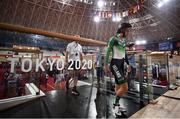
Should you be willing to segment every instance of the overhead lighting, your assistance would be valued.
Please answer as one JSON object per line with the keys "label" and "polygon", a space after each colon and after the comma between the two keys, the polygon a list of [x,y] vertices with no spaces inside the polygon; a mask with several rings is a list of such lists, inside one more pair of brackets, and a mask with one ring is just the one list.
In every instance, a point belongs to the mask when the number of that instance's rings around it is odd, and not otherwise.
{"label": "overhead lighting", "polygon": [[87,3],[87,0],[84,0],[84,3]]}
{"label": "overhead lighting", "polygon": [[97,16],[95,16],[94,19],[95,22],[99,22],[100,20],[101,19]]}
{"label": "overhead lighting", "polygon": [[118,22],[120,22],[122,18],[121,17],[117,17],[116,20]]}
{"label": "overhead lighting", "polygon": [[168,37],[167,40],[172,40],[172,37]]}
{"label": "overhead lighting", "polygon": [[35,39],[40,39],[42,37],[39,35],[32,35],[32,38]]}
{"label": "overhead lighting", "polygon": [[105,1],[104,5],[106,6],[107,4]]}
{"label": "overhead lighting", "polygon": [[119,22],[123,19],[120,17],[114,17],[113,16],[112,21],[117,22]]}
{"label": "overhead lighting", "polygon": [[164,4],[165,3],[162,2],[158,3],[158,8],[162,7]]}
{"label": "overhead lighting", "polygon": [[100,0],[97,2],[98,7],[101,8],[104,6],[104,1]]}
{"label": "overhead lighting", "polygon": [[116,22],[116,17],[114,17],[113,16],[112,21]]}
{"label": "overhead lighting", "polygon": [[147,43],[147,41],[145,40],[139,40],[134,43],[137,45],[143,45]]}
{"label": "overhead lighting", "polygon": [[157,8],[160,8],[165,4],[169,2],[171,0],[161,0],[163,1],[159,2],[157,6],[159,7]]}
{"label": "overhead lighting", "polygon": [[115,6],[115,2],[113,2],[113,6]]}
{"label": "overhead lighting", "polygon": [[166,3],[170,1],[171,0],[163,0],[164,3]]}

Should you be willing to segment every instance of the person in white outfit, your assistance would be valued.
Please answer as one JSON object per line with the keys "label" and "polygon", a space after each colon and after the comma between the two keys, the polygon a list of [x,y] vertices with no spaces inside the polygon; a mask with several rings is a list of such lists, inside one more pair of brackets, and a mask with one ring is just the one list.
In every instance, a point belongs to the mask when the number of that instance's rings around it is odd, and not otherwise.
{"label": "person in white outfit", "polygon": [[79,93],[76,88],[78,80],[78,77],[79,71],[81,68],[81,63],[83,58],[82,55],[82,46],[78,43],[75,41],[72,42],[67,45],[67,46],[65,58],[65,63],[67,67],[68,65],[68,71],[69,69],[72,79],[73,77],[74,82],[74,86],[72,90],[72,94],[79,95]]}

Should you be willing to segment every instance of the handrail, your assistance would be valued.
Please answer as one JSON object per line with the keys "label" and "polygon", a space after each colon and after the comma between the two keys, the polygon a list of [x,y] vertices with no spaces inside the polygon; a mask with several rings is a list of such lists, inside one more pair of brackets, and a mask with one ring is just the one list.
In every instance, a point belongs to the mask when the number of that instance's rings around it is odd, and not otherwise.
{"label": "handrail", "polygon": [[34,28],[30,28],[18,25],[9,24],[5,23],[0,23],[0,29],[8,30],[13,31],[21,32],[24,33],[28,33],[42,35],[50,37],[53,37],[60,38],[56,40],[60,40],[62,39],[68,41],[76,41],[80,43],[81,44],[87,45],[100,46],[106,46],[107,44],[108,43],[99,40],[95,40],[86,38],[78,37],[72,35],[68,35],[60,33],[52,32],[39,29]]}

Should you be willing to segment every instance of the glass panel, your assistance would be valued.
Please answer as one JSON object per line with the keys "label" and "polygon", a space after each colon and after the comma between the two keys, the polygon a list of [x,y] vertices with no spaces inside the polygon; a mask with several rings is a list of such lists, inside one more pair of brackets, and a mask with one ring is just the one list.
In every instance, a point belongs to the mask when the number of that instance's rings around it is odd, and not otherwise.
{"label": "glass panel", "polygon": [[168,71],[168,56],[166,52],[150,52],[152,53],[148,53],[147,58],[147,79],[148,83],[147,88],[147,92],[150,104],[151,103],[156,103],[155,99],[162,95],[167,91],[169,86]]}
{"label": "glass panel", "polygon": [[35,85],[39,89],[35,92],[39,95],[40,89],[43,91],[47,91],[54,90],[55,88],[55,70],[57,73],[56,66],[56,62],[52,67],[52,71],[49,70],[50,66],[50,65],[48,61],[48,57],[52,62],[52,60],[63,59],[64,52],[66,47],[69,42],[63,41],[58,41],[57,39],[35,34],[30,34],[15,32],[8,31],[4,30],[0,30],[0,85],[0,99],[5,99],[19,96],[28,95],[27,91],[26,84]]}
{"label": "glass panel", "polygon": [[[71,92],[74,87],[74,81],[72,75],[75,73],[74,70],[69,71],[64,63],[66,49],[69,42],[58,39],[48,37],[40,35],[33,34],[29,34],[0,30],[0,46],[0,99],[4,99],[16,97],[21,96],[26,96],[30,94],[26,86],[27,84],[31,85],[35,85],[38,89],[35,95],[39,95],[40,91],[44,92],[47,96],[47,93],[53,95],[50,98],[56,97],[58,92],[60,96],[64,94],[69,88]],[[86,108],[84,115],[81,117],[87,117],[87,114],[92,115],[97,112],[93,112],[94,108],[90,105],[94,104],[95,95],[97,90],[93,87],[95,80],[94,76],[95,72],[95,56],[93,53],[96,51],[97,47],[87,46],[83,46],[83,60],[82,69],[77,71],[76,78],[78,78],[77,89],[78,91],[84,93],[78,97],[79,103],[83,103]],[[87,111],[93,111],[88,113]],[[55,89],[56,91],[51,91]]]}
{"label": "glass panel", "polygon": [[180,59],[179,61],[180,57],[180,56],[176,55],[172,55],[174,56],[170,56],[169,59],[169,72],[170,84],[170,88],[178,88],[176,87],[180,85]]}

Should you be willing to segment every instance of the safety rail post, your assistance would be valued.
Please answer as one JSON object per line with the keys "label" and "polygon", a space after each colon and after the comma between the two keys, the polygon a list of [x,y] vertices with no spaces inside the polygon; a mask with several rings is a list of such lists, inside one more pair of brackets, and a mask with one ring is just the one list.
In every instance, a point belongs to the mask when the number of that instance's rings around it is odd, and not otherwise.
{"label": "safety rail post", "polygon": [[143,64],[142,59],[143,61],[142,54],[140,54],[139,57],[139,65],[140,79],[140,84],[139,88],[140,92],[140,104],[143,105],[144,104],[143,99],[143,78],[144,80],[143,75]]}
{"label": "safety rail post", "polygon": [[169,84],[168,87],[168,91],[170,88],[170,83],[171,85],[169,74],[170,76],[169,71],[169,54],[167,52],[166,56],[167,62],[166,61],[167,65],[167,79]]}

